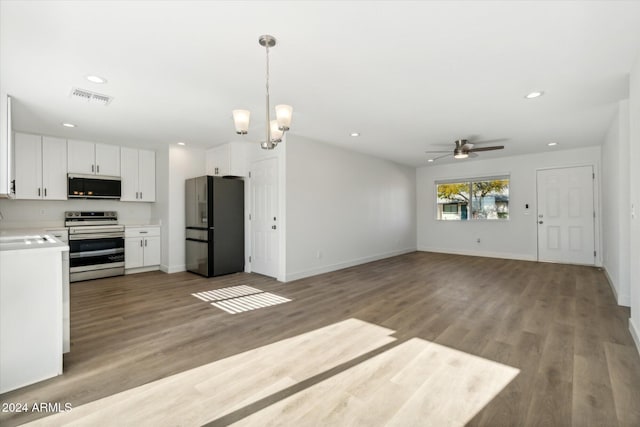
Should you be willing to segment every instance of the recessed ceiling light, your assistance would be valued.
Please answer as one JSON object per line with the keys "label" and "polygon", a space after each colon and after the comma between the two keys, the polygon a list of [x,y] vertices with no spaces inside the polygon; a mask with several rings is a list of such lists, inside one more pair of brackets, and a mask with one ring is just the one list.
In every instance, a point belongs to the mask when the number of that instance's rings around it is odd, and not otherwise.
{"label": "recessed ceiling light", "polygon": [[181,146],[185,146],[186,145],[185,142],[178,142],[177,144]]}
{"label": "recessed ceiling light", "polygon": [[551,146],[555,146],[559,144],[556,142],[550,142],[546,145]]}
{"label": "recessed ceiling light", "polygon": [[356,137],[360,136],[360,133],[356,132],[353,132],[349,135],[352,137]]}
{"label": "recessed ceiling light", "polygon": [[69,123],[62,123],[62,126],[70,128],[75,128],[76,126],[75,124]]}
{"label": "recessed ceiling light", "polygon": [[429,159],[426,161],[430,162],[434,162],[434,159]]}
{"label": "recessed ceiling light", "polygon": [[542,91],[535,91],[526,95],[525,98],[530,99],[536,98],[541,96],[545,93]]}
{"label": "recessed ceiling light", "polygon": [[93,75],[87,75],[86,78],[89,81],[93,83],[102,84],[106,83],[108,81],[104,78],[99,76]]}

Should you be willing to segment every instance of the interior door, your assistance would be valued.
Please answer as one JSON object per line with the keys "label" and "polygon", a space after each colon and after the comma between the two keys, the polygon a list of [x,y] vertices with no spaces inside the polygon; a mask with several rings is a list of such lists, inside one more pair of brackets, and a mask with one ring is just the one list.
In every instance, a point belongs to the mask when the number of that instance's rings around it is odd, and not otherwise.
{"label": "interior door", "polygon": [[592,166],[575,167],[541,170],[537,171],[538,243],[538,261],[593,265],[595,260],[594,215],[595,217],[593,183],[594,178]]}
{"label": "interior door", "polygon": [[278,273],[279,255],[278,203],[278,160],[274,158],[255,162],[252,167],[251,174],[251,204],[252,214],[251,218],[252,258],[251,263],[252,271],[272,277],[277,277]]}

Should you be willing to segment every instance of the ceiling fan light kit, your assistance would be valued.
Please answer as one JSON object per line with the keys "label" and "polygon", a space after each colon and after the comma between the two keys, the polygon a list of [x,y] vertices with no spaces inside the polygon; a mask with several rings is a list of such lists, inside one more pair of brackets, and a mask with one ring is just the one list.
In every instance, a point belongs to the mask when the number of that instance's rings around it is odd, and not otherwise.
{"label": "ceiling fan light kit", "polygon": [[[261,142],[261,148],[269,150],[274,148],[281,142],[285,132],[289,130],[291,125],[293,108],[291,106],[282,104],[275,106],[276,119],[271,121],[270,110],[269,73],[269,48],[276,46],[276,38],[270,35],[261,35],[258,43],[266,49],[266,135],[265,140]],[[237,134],[244,135],[248,133],[250,118],[250,110],[237,109],[232,111],[236,132]]]}

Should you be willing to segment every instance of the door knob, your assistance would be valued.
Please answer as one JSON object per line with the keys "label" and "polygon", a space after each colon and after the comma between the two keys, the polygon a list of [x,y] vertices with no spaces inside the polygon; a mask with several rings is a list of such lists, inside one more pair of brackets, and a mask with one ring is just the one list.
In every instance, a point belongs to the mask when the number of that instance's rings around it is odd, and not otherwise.
{"label": "door knob", "polygon": [[273,225],[271,228],[275,230],[277,228],[276,225]]}
{"label": "door knob", "polygon": [[538,221],[539,224],[543,224],[543,221]]}

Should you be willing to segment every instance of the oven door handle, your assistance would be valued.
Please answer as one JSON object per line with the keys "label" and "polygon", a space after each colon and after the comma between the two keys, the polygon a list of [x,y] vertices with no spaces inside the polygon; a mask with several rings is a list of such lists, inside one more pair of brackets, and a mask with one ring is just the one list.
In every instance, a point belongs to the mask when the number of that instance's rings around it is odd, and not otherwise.
{"label": "oven door handle", "polygon": [[74,252],[70,254],[70,258],[82,258],[99,256],[115,254],[124,253],[124,248],[117,248],[113,249],[106,249],[102,250],[90,251]]}
{"label": "oven door handle", "polygon": [[113,232],[109,233],[97,233],[77,234],[73,234],[69,236],[69,240],[73,240],[75,241],[79,240],[100,239],[120,238],[124,238],[124,233],[120,232]]}

